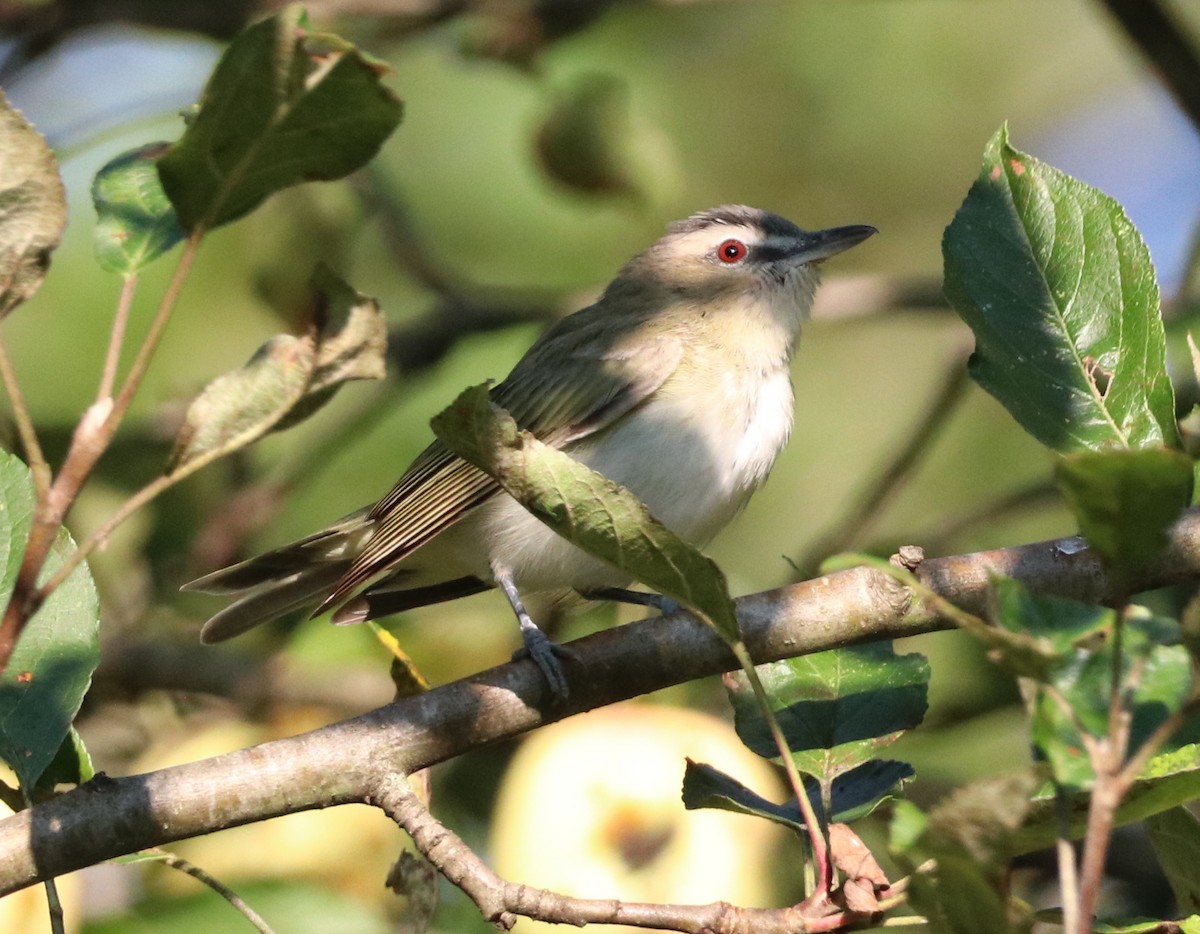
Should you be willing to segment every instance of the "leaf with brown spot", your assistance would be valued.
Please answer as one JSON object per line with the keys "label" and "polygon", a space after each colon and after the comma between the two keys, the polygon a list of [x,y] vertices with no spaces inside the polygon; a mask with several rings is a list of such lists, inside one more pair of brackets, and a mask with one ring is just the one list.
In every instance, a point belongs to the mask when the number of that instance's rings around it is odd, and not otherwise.
{"label": "leaf with brown spot", "polygon": [[0,91],[0,319],[36,293],[46,275],[52,252],[58,244],[66,224],[67,208],[63,184],[54,155],[46,141]]}

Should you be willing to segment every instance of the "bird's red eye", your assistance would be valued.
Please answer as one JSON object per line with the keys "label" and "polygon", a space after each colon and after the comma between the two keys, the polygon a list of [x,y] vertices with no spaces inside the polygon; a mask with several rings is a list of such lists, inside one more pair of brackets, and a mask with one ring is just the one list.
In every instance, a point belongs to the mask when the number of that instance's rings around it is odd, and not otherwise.
{"label": "bird's red eye", "polygon": [[729,264],[733,264],[741,261],[746,256],[748,251],[746,245],[741,241],[734,239],[729,239],[722,242],[717,250],[717,256],[723,262]]}

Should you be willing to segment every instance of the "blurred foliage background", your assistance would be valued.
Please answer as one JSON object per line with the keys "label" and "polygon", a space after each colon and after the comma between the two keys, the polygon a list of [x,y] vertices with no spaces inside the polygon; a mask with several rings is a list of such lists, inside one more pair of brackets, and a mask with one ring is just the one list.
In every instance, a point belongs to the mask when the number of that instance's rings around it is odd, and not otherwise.
{"label": "blurred foliage background", "polygon": [[[184,403],[211,378],[242,363],[268,335],[298,325],[307,277],[319,259],[381,303],[393,326],[387,385],[352,385],[313,420],[193,479],[126,525],[93,564],[105,603],[104,660],[79,726],[100,768],[118,774],[198,758],[353,714],[389,700],[388,655],[368,630],[289,620],[217,649],[198,646],[197,629],[215,603],[176,592],[181,583],[220,564],[311,531],[381,495],[430,437],[426,420],[467,384],[502,376],[547,321],[584,305],[626,259],[657,237],[668,221],[723,202],[753,203],[811,228],[869,222],[883,234],[834,263],[794,369],[799,411],[793,440],[766,487],[712,550],[738,594],[782,585],[835,550],[921,544],[930,555],[990,548],[1075,532],[1049,485],[1050,457],[962,374],[970,335],[940,300],[940,236],[976,173],[985,140],[1007,120],[1015,145],[1117,196],[1148,239],[1178,336],[1187,324],[1187,259],[1200,209],[1200,138],[1103,3],[1080,0],[912,0],[729,2],[569,0],[313,0],[310,15],[388,62],[407,117],[371,168],[349,183],[298,188],[210,237],[131,421],[71,518],[78,538],[161,467]],[[0,2],[0,84],[60,152],[73,218],[43,291],[7,325],[7,339],[48,449],[60,452],[94,392],[119,285],[91,260],[90,176],[117,151],[180,134],[179,110],[195,100],[224,39],[272,5],[242,0]],[[699,897],[771,901],[796,897],[798,849],[787,841],[750,839],[747,818],[698,834],[677,799],[688,744],[729,743],[728,711],[717,681],[665,691],[636,716],[587,715],[589,757],[555,752],[543,738],[508,771],[513,748],[489,749],[434,771],[435,810],[514,879],[539,884],[538,861],[576,867],[578,879],[554,882],[595,898],[633,877],[638,898],[670,899],[672,874],[704,880]],[[404,924],[402,903],[382,886],[403,837],[369,809],[343,808],[229,832],[177,848],[240,891],[281,931],[387,931]],[[949,632],[912,641],[933,663],[930,716],[896,753],[918,767],[909,794],[924,803],[963,781],[1025,763],[1029,754],[1013,685],[991,671],[972,642]],[[162,869],[102,866],[69,894],[87,906],[87,932],[241,930],[245,923],[211,893]],[[505,661],[517,642],[507,605],[489,593],[387,622],[434,683]],[[664,718],[678,774],[617,758],[633,741],[630,725]],[[444,891],[435,931],[489,930],[462,896]],[[167,259],[146,273],[132,328],[144,328],[172,265]],[[560,640],[615,622],[618,610],[602,606],[560,621]],[[1163,6],[1195,48],[1200,8],[1182,0]],[[711,857],[729,847],[758,887],[749,894]],[[735,747],[709,760],[751,780]],[[712,715],[676,724],[681,704]],[[569,829],[553,816],[558,805],[581,820]],[[1116,853],[1138,865],[1136,840]]]}

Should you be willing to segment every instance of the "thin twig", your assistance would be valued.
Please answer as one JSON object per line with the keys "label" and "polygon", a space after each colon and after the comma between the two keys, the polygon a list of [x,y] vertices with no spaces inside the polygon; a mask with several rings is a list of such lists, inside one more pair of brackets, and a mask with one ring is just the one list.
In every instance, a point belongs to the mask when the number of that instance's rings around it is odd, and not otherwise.
{"label": "thin twig", "polygon": [[111,398],[115,383],[123,344],[133,300],[137,288],[138,278],[136,274],[131,274],[124,279],[118,301],[97,396],[98,402]]}
{"label": "thin twig", "polygon": [[27,463],[31,470],[35,487],[35,495],[39,501],[45,498],[51,483],[51,471],[42,449],[18,379],[8,353],[2,330],[0,330],[0,375],[11,404],[13,417],[22,443]]}
{"label": "thin twig", "polygon": [[[1123,646],[1128,605],[1122,600],[1122,608],[1117,615],[1112,638],[1108,731],[1103,739],[1087,747],[1095,779],[1089,802],[1082,863],[1080,867],[1078,911],[1074,933],[1089,934],[1099,901],[1106,862],[1117,810],[1127,790],[1120,781],[1121,769],[1127,752],[1132,717],[1127,702],[1129,695],[1125,685],[1126,677]],[[1129,674],[1131,688],[1140,676],[1140,669]]]}
{"label": "thin twig", "polygon": [[1079,890],[1074,846],[1070,839],[1071,812],[1069,799],[1060,786],[1056,784],[1054,790],[1058,830],[1055,844],[1059,874],[1059,884],[1063,917],[1063,927],[1066,932],[1074,932],[1077,927]]}
{"label": "thin twig", "polygon": [[1194,689],[1191,697],[1181,708],[1170,715],[1154,730],[1125,763],[1118,777],[1124,792],[1136,782],[1149,761],[1184,724],[1195,715],[1200,707],[1200,696]]}
{"label": "thin twig", "polygon": [[[1085,834],[1084,853],[1080,873],[1078,911],[1075,928],[1067,934],[1089,934],[1099,899],[1108,847],[1120,798],[1110,769],[1105,775],[1099,772],[1090,797]],[[1107,770],[1107,763],[1099,763]]]}
{"label": "thin twig", "polygon": [[1080,719],[1077,711],[1062,692],[1054,684],[1039,684],[1038,689],[1048,697],[1056,705],[1078,736],[1086,752],[1093,760],[1100,755],[1102,740],[1092,735]]}
{"label": "thin twig", "polygon": [[166,865],[196,879],[213,890],[244,916],[249,923],[262,934],[274,934],[273,930],[261,916],[234,891],[199,867],[185,859],[160,848],[155,847],[144,851],[151,854]]}
{"label": "thin twig", "polygon": [[120,505],[108,519],[75,549],[65,556],[62,562],[50,577],[38,588],[34,600],[35,605],[39,605],[47,599],[51,593],[64,583],[74,570],[94,551],[105,543],[114,530],[140,508],[194,471],[189,471],[176,474],[159,476],[136,492]]}
{"label": "thin twig", "polygon": [[161,299],[150,327],[115,400],[109,421],[113,422],[113,431],[127,410],[149,367],[151,360],[164,333],[194,261],[205,231],[200,227],[189,235],[173,275]]}
{"label": "thin twig", "polygon": [[51,878],[46,880],[43,884],[46,893],[49,922],[52,934],[65,934],[65,922],[62,904],[59,896],[55,879]]}
{"label": "thin twig", "polygon": [[[8,604],[0,621],[0,672],[6,668],[21,632],[52,588],[39,587],[37,582],[50,550],[69,511],[95,464],[107,448],[144,377],[189,273],[205,231],[199,227],[188,238],[172,278],[164,293],[151,326],[115,400],[104,398],[89,407],[77,426],[61,469],[43,498],[39,499],[22,559]],[[66,576],[60,574],[55,577],[62,581]],[[79,556],[71,566],[78,564]]]}
{"label": "thin twig", "polygon": [[758,934],[800,934],[841,929],[866,918],[826,903],[815,905],[809,902],[781,909],[745,908],[721,902],[704,905],[634,903],[611,899],[583,899],[506,881],[487,866],[454,832],[437,820],[407,784],[404,775],[384,770],[376,779],[370,802],[383,810],[406,831],[422,854],[450,881],[470,897],[487,920],[507,931],[519,915],[544,921],[581,926],[595,922],[673,930],[693,934],[715,931],[754,931]]}

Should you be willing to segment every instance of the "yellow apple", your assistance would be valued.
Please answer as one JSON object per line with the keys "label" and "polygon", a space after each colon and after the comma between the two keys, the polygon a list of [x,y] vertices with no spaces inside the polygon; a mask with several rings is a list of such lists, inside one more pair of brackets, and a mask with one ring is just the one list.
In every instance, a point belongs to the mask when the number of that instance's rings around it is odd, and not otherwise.
{"label": "yellow apple", "polygon": [[[724,900],[741,905],[772,905],[771,867],[788,832],[764,820],[715,810],[685,810],[680,796],[686,757],[716,766],[771,800],[782,800],[782,786],[772,766],[742,745],[729,723],[702,713],[639,702],[631,702],[579,716],[540,730],[526,741],[513,760],[501,786],[490,844],[498,873],[510,880],[580,897],[691,904]],[[552,928],[523,918],[514,930],[530,932]],[[602,925],[594,930],[629,930]]]}

